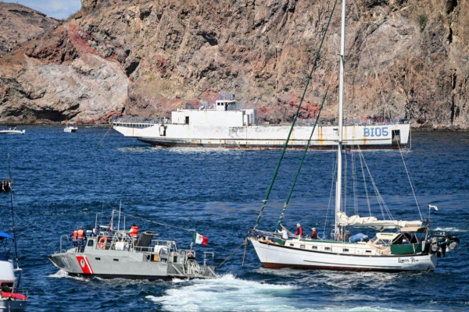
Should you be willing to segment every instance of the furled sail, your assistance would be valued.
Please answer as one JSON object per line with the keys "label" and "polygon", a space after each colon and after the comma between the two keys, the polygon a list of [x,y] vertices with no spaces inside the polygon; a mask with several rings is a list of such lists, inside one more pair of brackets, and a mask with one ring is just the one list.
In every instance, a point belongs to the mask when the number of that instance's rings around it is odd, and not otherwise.
{"label": "furled sail", "polygon": [[338,212],[339,226],[357,226],[370,227],[375,229],[379,231],[386,229],[391,229],[411,227],[422,227],[422,221],[412,221],[390,220],[379,220],[375,217],[360,217],[359,215],[355,215],[348,217],[345,212]]}

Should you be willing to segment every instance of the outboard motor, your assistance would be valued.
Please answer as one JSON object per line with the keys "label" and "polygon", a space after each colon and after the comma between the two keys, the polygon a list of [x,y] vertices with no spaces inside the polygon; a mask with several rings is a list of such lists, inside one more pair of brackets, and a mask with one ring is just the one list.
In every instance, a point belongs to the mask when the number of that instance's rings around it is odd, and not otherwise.
{"label": "outboard motor", "polygon": [[447,251],[455,249],[458,245],[459,245],[460,241],[455,235],[453,235],[442,233],[440,233],[435,235],[435,236],[431,238],[431,251],[432,253],[436,253],[439,258],[442,254],[442,256],[445,257],[447,248],[449,250]]}
{"label": "outboard motor", "polygon": [[452,250],[456,248],[459,245],[460,241],[461,240],[453,235],[448,235],[447,240],[446,238],[446,243],[448,247],[448,250]]}

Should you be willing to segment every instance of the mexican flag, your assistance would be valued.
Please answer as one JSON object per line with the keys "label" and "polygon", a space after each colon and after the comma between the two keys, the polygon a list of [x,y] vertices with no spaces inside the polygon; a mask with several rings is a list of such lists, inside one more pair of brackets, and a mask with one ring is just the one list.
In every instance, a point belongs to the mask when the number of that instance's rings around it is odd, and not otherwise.
{"label": "mexican flag", "polygon": [[194,232],[192,242],[198,244],[207,245],[208,242],[208,238],[198,233]]}

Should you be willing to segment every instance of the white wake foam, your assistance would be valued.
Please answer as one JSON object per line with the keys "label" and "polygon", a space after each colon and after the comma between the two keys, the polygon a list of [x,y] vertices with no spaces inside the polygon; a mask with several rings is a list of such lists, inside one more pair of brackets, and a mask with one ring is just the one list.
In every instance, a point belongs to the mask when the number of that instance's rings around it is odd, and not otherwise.
{"label": "white wake foam", "polygon": [[61,269],[59,271],[53,274],[51,274],[47,277],[56,278],[69,278],[78,280],[82,281],[86,281],[90,280],[82,277],[75,276],[71,276],[65,271]]}
{"label": "white wake foam", "polygon": [[432,231],[439,231],[451,233],[464,233],[469,231],[466,229],[462,229],[454,227],[437,227],[432,229],[434,230]]}
{"label": "white wake foam", "polygon": [[168,290],[161,297],[151,296],[147,296],[146,298],[156,303],[161,305],[163,310],[170,311],[276,311],[300,311],[294,305],[294,301],[287,296],[298,287],[287,285],[276,285],[238,279],[229,274],[216,279],[187,281],[177,281],[176,287]]}

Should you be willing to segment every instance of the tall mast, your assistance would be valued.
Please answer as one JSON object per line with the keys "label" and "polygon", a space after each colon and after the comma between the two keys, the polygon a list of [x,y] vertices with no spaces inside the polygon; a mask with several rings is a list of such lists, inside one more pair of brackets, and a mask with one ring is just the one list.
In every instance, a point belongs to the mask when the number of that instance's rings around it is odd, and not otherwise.
{"label": "tall mast", "polygon": [[337,171],[336,190],[335,213],[335,235],[337,235],[339,230],[338,225],[339,221],[338,218],[338,214],[341,210],[342,184],[342,161],[343,119],[343,106],[344,84],[344,64],[345,42],[345,22],[346,0],[342,0],[341,30],[340,53],[340,61],[339,92],[338,115],[338,139],[337,162]]}

